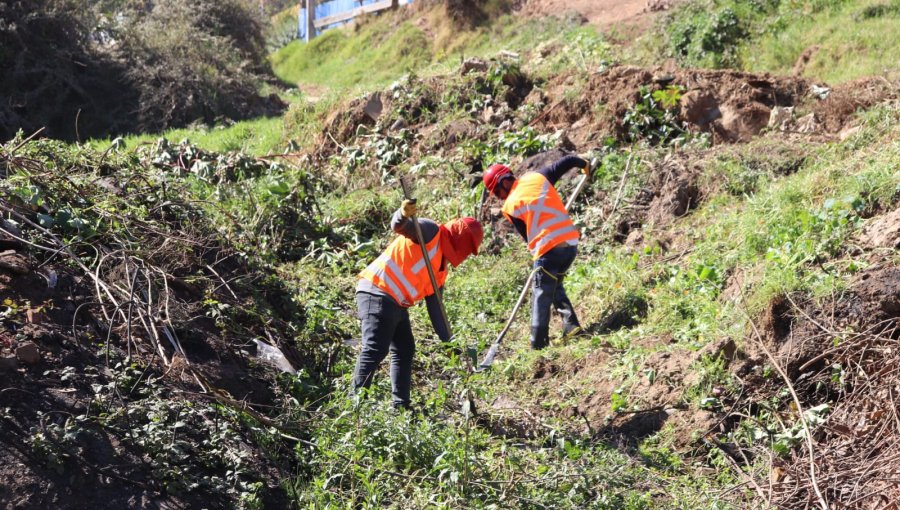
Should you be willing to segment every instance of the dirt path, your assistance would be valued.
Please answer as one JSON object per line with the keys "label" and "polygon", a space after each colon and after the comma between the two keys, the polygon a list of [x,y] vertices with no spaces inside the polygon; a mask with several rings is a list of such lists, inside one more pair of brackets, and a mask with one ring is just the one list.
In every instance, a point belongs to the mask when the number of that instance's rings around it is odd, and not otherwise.
{"label": "dirt path", "polygon": [[522,14],[530,16],[555,15],[561,15],[567,11],[575,11],[581,13],[590,23],[603,28],[607,28],[617,24],[632,24],[644,21],[643,18],[649,18],[656,14],[648,8],[648,4],[667,3],[665,2],[648,2],[648,0],[528,0],[522,9]]}

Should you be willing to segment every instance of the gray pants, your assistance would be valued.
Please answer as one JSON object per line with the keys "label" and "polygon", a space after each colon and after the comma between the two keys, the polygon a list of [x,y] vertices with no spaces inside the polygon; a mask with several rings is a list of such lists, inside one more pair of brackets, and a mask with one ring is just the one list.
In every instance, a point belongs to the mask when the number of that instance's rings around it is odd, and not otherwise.
{"label": "gray pants", "polygon": [[354,389],[367,388],[371,385],[374,374],[390,351],[391,356],[390,365],[390,374],[392,385],[392,404],[396,407],[408,407],[410,403],[410,395],[412,368],[415,346],[408,310],[399,306],[390,296],[357,292],[358,313],[362,323],[362,349],[359,355],[353,377]]}
{"label": "gray pants", "polygon": [[534,262],[534,269],[540,268],[535,275],[533,287],[532,316],[532,333],[531,344],[534,349],[542,349],[548,345],[550,315],[552,306],[561,317],[563,324],[563,333],[567,334],[580,327],[579,322],[572,304],[566,294],[563,284],[565,274],[573,263],[577,253],[577,246],[557,246],[545,254]]}

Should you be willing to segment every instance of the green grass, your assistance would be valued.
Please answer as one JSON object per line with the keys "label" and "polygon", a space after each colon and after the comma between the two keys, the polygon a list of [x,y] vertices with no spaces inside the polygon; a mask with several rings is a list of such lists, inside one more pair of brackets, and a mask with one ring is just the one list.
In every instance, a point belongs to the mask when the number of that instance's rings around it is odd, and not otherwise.
{"label": "green grass", "polygon": [[766,2],[748,2],[740,0],[692,0],[670,13],[652,30],[643,36],[636,57],[645,64],[656,64],[662,56],[674,58],[686,66],[720,68],[732,67],[751,71],[791,74],[803,51],[809,51],[811,58],[802,70],[802,75],[835,84],[867,76],[886,76],[893,79],[900,77],[900,32],[896,28],[900,22],[900,2],[896,0],[770,0]]}
{"label": "green grass", "polygon": [[399,21],[396,16],[390,15],[368,18],[354,29],[337,29],[328,31],[310,42],[295,41],[270,56],[270,61],[277,76],[290,85],[302,84],[322,86],[337,90],[360,86],[368,90],[384,86],[409,73],[424,75],[451,71],[466,57],[494,57],[499,50],[522,52],[533,50],[543,43],[556,40],[564,44],[577,44],[580,49],[574,54],[565,55],[565,51],[553,52],[547,60],[559,64],[583,65],[594,57],[608,53],[609,47],[593,27],[583,27],[572,21],[553,18],[536,21],[512,15],[500,15],[489,24],[462,31],[452,26],[440,9],[431,9],[418,18],[425,22]]}
{"label": "green grass", "polygon": [[[282,117],[270,117],[237,122],[232,125],[198,129],[190,128],[173,129],[161,133],[132,135],[123,137],[126,149],[130,150],[143,144],[150,144],[161,138],[176,142],[186,139],[204,149],[217,152],[242,151],[248,154],[260,156],[276,152],[283,145],[284,126]],[[113,139],[90,140],[89,145],[98,150],[104,150],[111,145]]]}
{"label": "green grass", "polygon": [[432,61],[432,44],[423,31],[410,22],[405,22],[390,33],[382,33],[382,23],[372,22],[361,27],[357,34],[340,29],[330,30],[309,42],[295,41],[273,54],[270,59],[277,76],[287,83],[294,85],[299,83],[323,85],[332,88],[346,88],[362,83],[373,87],[389,83],[404,73],[417,69],[423,64]]}
{"label": "green grass", "polygon": [[893,80],[900,77],[900,0],[864,0],[851,1],[809,16],[798,15],[783,26],[776,25],[753,44],[747,44],[744,50],[744,67],[753,71],[769,71],[788,75],[802,53],[809,48],[818,47],[801,74],[830,83],[840,83],[866,76],[886,76]]}

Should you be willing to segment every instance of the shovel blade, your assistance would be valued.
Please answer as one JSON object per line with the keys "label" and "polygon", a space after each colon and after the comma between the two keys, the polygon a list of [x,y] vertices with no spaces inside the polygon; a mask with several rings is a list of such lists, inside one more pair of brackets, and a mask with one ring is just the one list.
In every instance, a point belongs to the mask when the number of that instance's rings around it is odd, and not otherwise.
{"label": "shovel blade", "polygon": [[499,344],[493,343],[490,348],[480,364],[475,368],[474,372],[482,372],[490,368],[499,349]]}

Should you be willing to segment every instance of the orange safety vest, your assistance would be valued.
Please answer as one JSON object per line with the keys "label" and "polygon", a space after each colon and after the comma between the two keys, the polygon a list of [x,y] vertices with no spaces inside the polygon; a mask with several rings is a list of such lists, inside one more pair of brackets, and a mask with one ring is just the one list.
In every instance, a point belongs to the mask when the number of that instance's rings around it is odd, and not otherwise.
{"label": "orange safety vest", "polygon": [[525,222],[528,247],[535,260],[562,243],[579,239],[579,232],[572,221],[557,190],[541,173],[529,172],[515,182],[502,208],[503,215],[512,222],[513,217]]}
{"label": "orange safety vest", "polygon": [[[377,259],[367,266],[359,275],[387,293],[402,307],[409,307],[425,297],[434,293],[425,264],[421,248],[418,244],[403,236],[398,236]],[[440,244],[440,232],[426,246],[439,288],[443,286],[447,277],[446,263],[441,270],[443,255]]]}

